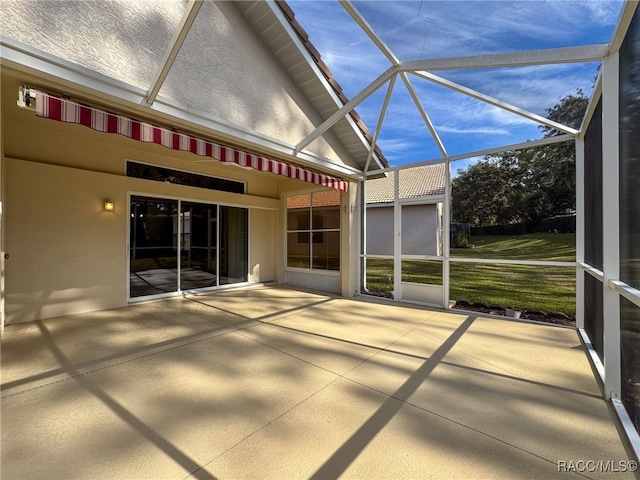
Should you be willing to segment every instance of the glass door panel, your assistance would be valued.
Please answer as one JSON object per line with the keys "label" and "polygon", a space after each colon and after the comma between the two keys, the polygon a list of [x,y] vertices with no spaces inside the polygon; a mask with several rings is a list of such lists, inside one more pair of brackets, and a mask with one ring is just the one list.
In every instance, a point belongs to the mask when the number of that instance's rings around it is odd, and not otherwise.
{"label": "glass door panel", "polygon": [[217,286],[217,206],[186,202],[182,202],[180,218],[181,222],[181,249],[180,290],[190,290]]}
{"label": "glass door panel", "polygon": [[220,285],[248,282],[248,210],[243,208],[220,206]]}
{"label": "glass door panel", "polygon": [[178,263],[177,259],[178,233],[178,201],[162,199],[131,196],[130,212],[130,298],[136,297],[169,293],[178,291]]}

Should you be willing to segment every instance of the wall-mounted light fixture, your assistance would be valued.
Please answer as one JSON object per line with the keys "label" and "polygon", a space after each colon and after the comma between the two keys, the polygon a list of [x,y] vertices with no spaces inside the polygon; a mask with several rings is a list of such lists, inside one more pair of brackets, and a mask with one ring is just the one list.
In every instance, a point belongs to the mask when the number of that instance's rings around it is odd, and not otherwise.
{"label": "wall-mounted light fixture", "polygon": [[108,198],[104,200],[104,210],[107,211],[113,211],[114,209],[114,203],[110,198],[109,200]]}

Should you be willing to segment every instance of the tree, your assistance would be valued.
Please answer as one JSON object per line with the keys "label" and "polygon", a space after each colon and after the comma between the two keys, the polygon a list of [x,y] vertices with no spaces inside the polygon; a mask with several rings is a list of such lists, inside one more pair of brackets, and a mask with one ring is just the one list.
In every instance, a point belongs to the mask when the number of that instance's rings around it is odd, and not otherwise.
{"label": "tree", "polygon": [[[465,170],[458,170],[458,176],[452,180],[452,219],[476,226],[497,225],[524,222],[538,223],[541,219],[575,210],[575,150],[573,141],[520,150],[510,151],[488,156]],[[560,98],[557,104],[546,110],[550,120],[578,129],[588,105],[588,99],[580,89],[574,94]],[[558,135],[558,131],[546,126],[540,126],[546,137]]]}

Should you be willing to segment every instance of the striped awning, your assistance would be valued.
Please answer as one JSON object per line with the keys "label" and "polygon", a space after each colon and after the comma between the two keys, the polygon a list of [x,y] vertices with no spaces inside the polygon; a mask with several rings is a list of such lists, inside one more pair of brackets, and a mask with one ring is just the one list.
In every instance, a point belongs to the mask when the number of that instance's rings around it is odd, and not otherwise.
{"label": "striped awning", "polygon": [[161,145],[174,150],[185,151],[201,156],[208,157],[224,163],[234,163],[241,166],[339,190],[348,191],[348,182],[332,176],[316,172],[280,161],[264,157],[181,133],[92,107],[32,89],[36,94],[36,116],[63,122],[79,124],[100,132],[123,135],[134,140]]}

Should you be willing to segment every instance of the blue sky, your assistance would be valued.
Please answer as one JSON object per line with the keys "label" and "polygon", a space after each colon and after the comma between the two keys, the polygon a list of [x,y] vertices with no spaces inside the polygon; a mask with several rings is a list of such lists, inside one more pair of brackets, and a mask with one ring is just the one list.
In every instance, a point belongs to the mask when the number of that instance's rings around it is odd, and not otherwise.
{"label": "blue sky", "polygon": [[[431,0],[387,1],[369,0],[352,3],[400,60],[475,55],[607,43],[611,39],[622,5],[621,1],[598,0],[476,1],[437,1]],[[466,153],[540,138],[542,135],[536,123],[411,75],[410,80],[450,155]],[[288,2],[347,96],[351,98],[389,67],[390,63],[359,28],[340,4],[333,0],[289,0]],[[563,96],[575,93],[578,88],[590,96],[598,64],[577,64],[478,70],[434,72],[440,76],[542,116]],[[380,135],[379,145],[392,166],[439,158],[440,153],[402,82],[397,80]],[[356,108],[372,133],[376,126],[386,91],[386,86]]]}

